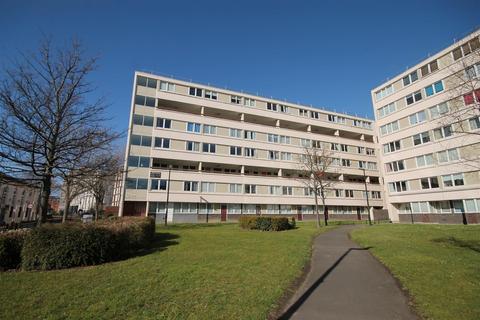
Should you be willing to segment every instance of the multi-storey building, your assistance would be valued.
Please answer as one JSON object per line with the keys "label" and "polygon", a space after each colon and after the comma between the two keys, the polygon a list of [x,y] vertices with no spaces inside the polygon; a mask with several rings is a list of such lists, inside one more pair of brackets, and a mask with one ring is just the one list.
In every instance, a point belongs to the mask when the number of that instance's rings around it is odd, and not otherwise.
{"label": "multi-storey building", "polygon": [[22,180],[12,177],[0,174],[0,225],[4,224],[17,223],[24,221],[31,221],[36,220],[39,200],[40,189],[38,185],[31,181]]}
{"label": "multi-storey building", "polygon": [[480,208],[480,126],[479,111],[480,87],[478,82],[480,73],[480,31],[477,31],[379,86],[371,91],[378,134],[380,168],[384,181],[387,208],[392,221],[450,222],[461,223],[463,219],[478,223]]}
{"label": "multi-storey building", "polygon": [[314,144],[333,150],[334,162],[328,177],[336,183],[327,196],[329,214],[335,218],[366,219],[367,197],[372,208],[383,208],[383,203],[374,138],[373,124],[371,120],[281,101],[140,72],[135,72],[126,155],[125,186],[120,207],[120,215],[156,215],[159,220],[164,218],[167,211],[167,221],[180,222],[206,221],[204,219],[232,220],[243,214],[283,214],[298,215],[299,219],[313,217],[314,198],[301,182],[298,160],[305,147]]}

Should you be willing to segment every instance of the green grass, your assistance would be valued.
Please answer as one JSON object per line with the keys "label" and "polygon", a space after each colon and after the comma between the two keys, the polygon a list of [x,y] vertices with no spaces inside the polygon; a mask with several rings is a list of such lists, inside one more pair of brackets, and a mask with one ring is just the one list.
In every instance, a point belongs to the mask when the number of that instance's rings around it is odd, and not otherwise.
{"label": "green grass", "polygon": [[156,245],[156,251],[126,260],[98,266],[46,272],[12,272],[0,273],[0,319],[204,319],[264,319],[293,280],[300,275],[302,268],[310,256],[312,236],[318,232],[313,223],[298,223],[298,229],[280,232],[264,232],[241,230],[236,224],[210,225],[180,225],[157,229],[161,238]]}
{"label": "green grass", "polygon": [[449,319],[480,319],[480,226],[418,225],[379,225],[355,230],[352,235],[353,239],[365,247],[373,247],[369,250],[384,263],[400,281],[412,296],[414,304],[420,315],[427,319],[445,320]]}

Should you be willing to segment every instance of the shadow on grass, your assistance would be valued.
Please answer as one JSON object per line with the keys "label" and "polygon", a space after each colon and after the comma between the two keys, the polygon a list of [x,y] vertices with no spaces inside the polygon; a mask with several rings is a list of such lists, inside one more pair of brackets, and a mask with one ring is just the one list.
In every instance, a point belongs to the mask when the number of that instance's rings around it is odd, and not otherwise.
{"label": "shadow on grass", "polygon": [[351,251],[362,251],[371,249],[373,247],[367,247],[363,248],[350,248],[335,261],[316,281],[296,300],[278,319],[283,320],[290,319],[294,313],[298,310],[311,295],[325,280],[330,274],[342,261]]}
{"label": "shadow on grass", "polygon": [[480,253],[480,241],[476,240],[466,240],[468,241],[458,239],[454,237],[442,237],[444,238],[439,238],[431,240],[433,242],[455,246],[457,247],[469,249],[478,253]]}
{"label": "shadow on grass", "polygon": [[134,253],[130,258],[135,257],[143,256],[157,252],[165,250],[170,246],[174,245],[178,245],[180,243],[175,240],[181,237],[176,234],[161,232],[156,232],[154,238],[149,247],[140,250]]}

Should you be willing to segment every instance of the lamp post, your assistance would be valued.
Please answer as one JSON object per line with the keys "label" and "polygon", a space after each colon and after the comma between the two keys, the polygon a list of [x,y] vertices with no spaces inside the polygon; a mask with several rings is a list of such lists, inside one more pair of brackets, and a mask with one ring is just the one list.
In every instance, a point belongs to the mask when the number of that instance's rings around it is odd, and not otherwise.
{"label": "lamp post", "polygon": [[363,172],[364,180],[365,193],[367,205],[367,213],[369,225],[372,225],[372,223],[370,215],[370,206],[369,201],[368,190],[367,186],[366,177],[365,168],[362,168]]}
{"label": "lamp post", "polygon": [[170,185],[171,170],[171,166],[170,164],[168,171],[167,189],[166,207],[164,221],[164,225],[167,226],[168,209],[169,205],[169,201]]}

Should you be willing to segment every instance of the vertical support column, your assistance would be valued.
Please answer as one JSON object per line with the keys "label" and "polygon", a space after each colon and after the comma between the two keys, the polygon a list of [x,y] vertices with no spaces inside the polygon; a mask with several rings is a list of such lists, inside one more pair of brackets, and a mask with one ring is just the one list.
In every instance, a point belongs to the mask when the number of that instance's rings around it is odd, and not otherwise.
{"label": "vertical support column", "polygon": [[202,170],[203,164],[204,163],[200,162],[198,164],[198,171],[201,172]]}
{"label": "vertical support column", "polygon": [[283,176],[283,172],[281,168],[278,170],[278,176],[281,177]]}
{"label": "vertical support column", "polygon": [[201,106],[201,116],[204,116],[205,107],[203,106]]}
{"label": "vertical support column", "polygon": [[365,136],[363,133],[360,137],[360,140],[364,141],[365,140]]}
{"label": "vertical support column", "polygon": [[244,122],[245,115],[243,114],[245,113],[241,113],[240,117],[240,121],[243,122]]}
{"label": "vertical support column", "polygon": [[241,167],[241,175],[244,175],[245,173],[245,168],[243,164]]}
{"label": "vertical support column", "polygon": [[280,128],[280,120],[276,120],[276,128]]}
{"label": "vertical support column", "polygon": [[308,125],[307,128],[307,132],[311,132],[311,125]]}
{"label": "vertical support column", "polygon": [[340,136],[339,131],[340,130],[335,130],[334,135],[336,136]]}

